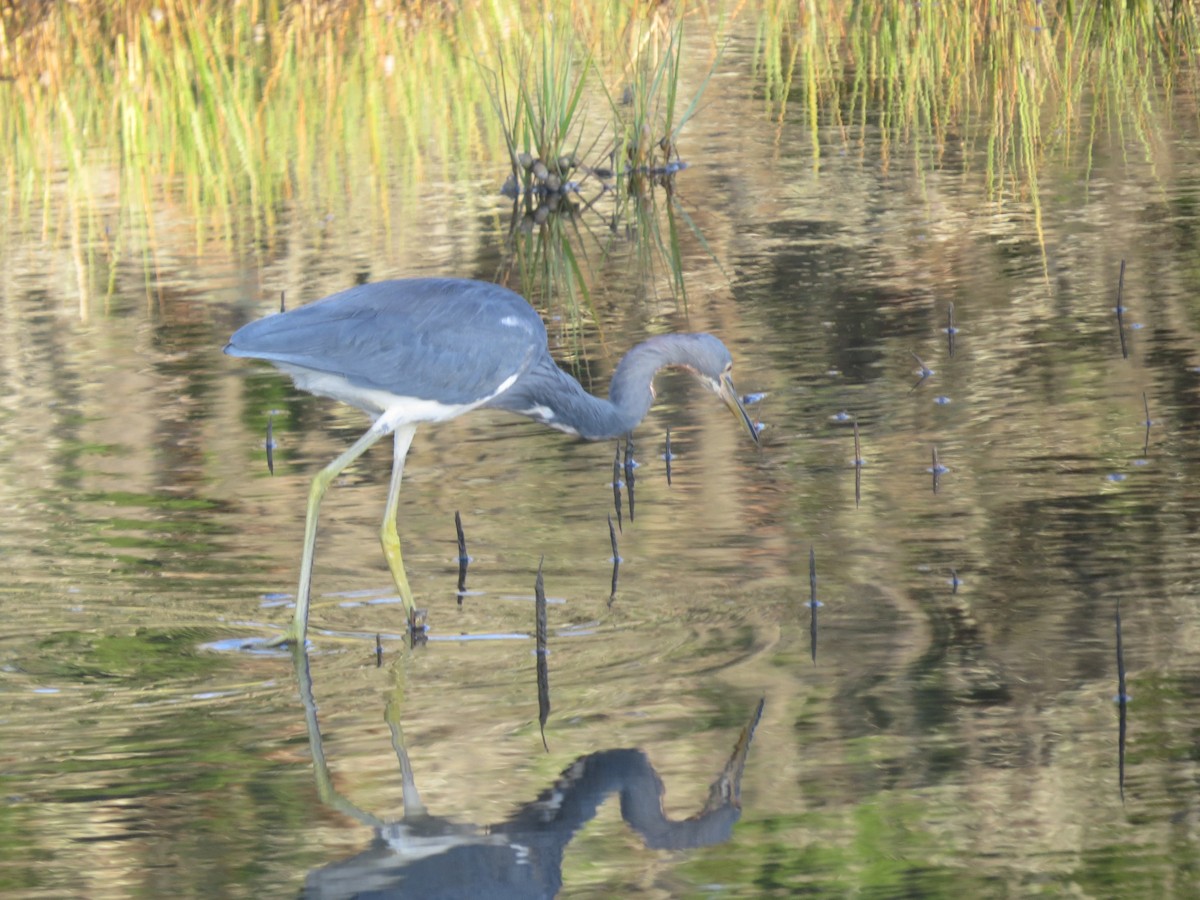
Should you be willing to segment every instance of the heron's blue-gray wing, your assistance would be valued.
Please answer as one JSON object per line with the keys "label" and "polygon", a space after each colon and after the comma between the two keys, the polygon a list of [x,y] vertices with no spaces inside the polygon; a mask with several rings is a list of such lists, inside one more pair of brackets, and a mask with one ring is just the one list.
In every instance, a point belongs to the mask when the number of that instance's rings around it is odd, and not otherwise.
{"label": "heron's blue-gray wing", "polygon": [[483,282],[455,279],[409,279],[365,284],[304,306],[245,325],[234,334],[226,350],[231,355],[262,359],[342,377],[354,385],[447,404],[473,404],[492,395],[506,382],[523,373],[546,351],[546,331],[539,316],[520,295],[501,287]]}

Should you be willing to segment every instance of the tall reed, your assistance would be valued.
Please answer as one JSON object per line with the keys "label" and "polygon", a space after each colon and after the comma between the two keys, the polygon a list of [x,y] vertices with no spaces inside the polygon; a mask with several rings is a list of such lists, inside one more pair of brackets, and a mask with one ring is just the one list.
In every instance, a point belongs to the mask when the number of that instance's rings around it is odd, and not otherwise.
{"label": "tall reed", "polygon": [[892,141],[919,142],[934,165],[947,141],[958,137],[985,148],[987,185],[992,196],[1021,192],[1038,207],[1038,173],[1048,153],[1058,149],[1070,153],[1099,128],[1132,129],[1148,149],[1154,141],[1155,100],[1181,79],[1198,86],[1194,54],[1200,35],[1200,7],[1194,3],[1051,0],[989,0],[985,3],[918,4],[901,0],[855,3],[844,0],[816,0],[800,7],[777,0],[764,0],[757,12],[756,65],[772,115],[781,118],[802,115],[812,129],[814,158],[820,155],[822,141],[859,139],[877,127],[884,154]]}

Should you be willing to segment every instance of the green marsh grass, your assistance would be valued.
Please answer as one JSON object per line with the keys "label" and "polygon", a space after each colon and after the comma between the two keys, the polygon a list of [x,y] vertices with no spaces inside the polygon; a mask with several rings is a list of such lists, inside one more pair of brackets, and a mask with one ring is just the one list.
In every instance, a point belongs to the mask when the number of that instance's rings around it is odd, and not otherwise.
{"label": "green marsh grass", "polygon": [[66,172],[68,201],[96,214],[95,183],[115,174],[120,214],[146,230],[151,245],[160,211],[178,205],[194,223],[197,244],[212,240],[245,245],[271,243],[281,208],[293,202],[342,214],[348,190],[375,198],[380,221],[390,221],[395,190],[447,172],[453,161],[499,136],[498,125],[475,114],[486,96],[463,49],[489,26],[478,18],[398,21],[396,11],[376,4],[254,2],[233,4],[206,0],[157,2],[56,4],[35,22],[4,21],[2,61],[13,77],[2,88],[19,102],[5,104],[0,130],[17,152],[8,158],[9,213],[40,214],[43,231],[61,231],[52,200],[62,172]]}
{"label": "green marsh grass", "polygon": [[[518,45],[514,61],[507,65],[502,55],[500,76],[491,76],[492,104],[501,119],[514,177],[523,190],[528,191],[549,176],[556,176],[549,189],[556,190],[561,181],[568,179],[583,151],[584,131],[583,100],[591,65],[588,49],[578,43],[572,28],[560,27],[541,36],[535,49]],[[546,175],[535,175],[533,165],[537,161],[546,167]],[[513,68],[516,74],[512,79],[505,77]]]}
{"label": "green marsh grass", "polygon": [[[282,216],[298,211],[314,224],[329,217],[359,221],[365,203],[376,228],[388,229],[430,182],[452,184],[466,175],[486,184],[498,160],[523,152],[556,164],[594,148],[581,144],[584,106],[607,109],[602,91],[596,91],[590,46],[619,47],[646,22],[670,21],[662,5],[638,0],[595,7],[586,3],[467,2],[455,11],[440,3],[181,0],[71,3],[7,7],[0,22],[0,85],[13,101],[0,110],[0,132],[17,151],[6,160],[3,202],[9,215],[45,239],[77,247],[81,274],[106,264],[109,291],[122,253],[139,255],[152,282],[166,243],[178,246],[181,223],[189,223],[194,252],[214,241],[239,253],[273,252]],[[556,281],[588,299],[582,263],[564,232],[533,258],[560,268]]]}
{"label": "green marsh grass", "polygon": [[1164,97],[1196,91],[1200,16],[1196,2],[1024,0],[923,4],[893,0],[707,0],[585,2],[581,0],[467,0],[455,5],[429,0],[79,0],[69,3],[16,2],[0,9],[0,134],[9,150],[0,166],[0,197],[7,234],[21,233],[69,251],[82,286],[111,292],[115,265],[138,258],[152,277],[162,257],[216,243],[238,254],[273,254],[285,216],[317,223],[332,215],[387,235],[434,184],[501,182],[514,157],[577,158],[612,169],[613,195],[602,197],[609,231],[593,234],[591,195],[582,196],[582,212],[520,264],[554,265],[542,287],[567,285],[587,304],[589,254],[608,252],[617,234],[630,234],[648,271],[665,259],[676,293],[682,294],[681,236],[691,227],[672,185],[643,175],[689,153],[681,128],[695,123],[705,80],[681,97],[681,70],[705,63],[685,54],[709,53],[708,75],[728,64],[720,53],[724,34],[753,28],[763,127],[800,117],[809,130],[814,166],[829,142],[876,146],[886,166],[893,145],[917,146],[924,167],[939,167],[946,147],[958,141],[983,161],[975,172],[997,203],[1018,197],[1040,215],[1039,173],[1061,156],[1087,159],[1096,137],[1109,129],[1155,153]]}
{"label": "green marsh grass", "polygon": [[522,292],[530,296],[561,299],[577,321],[585,308],[591,311],[592,301],[579,256],[582,249],[575,212],[580,206],[569,187],[575,175],[581,174],[587,130],[584,99],[591,71],[591,58],[569,26],[562,25],[508,48],[497,48],[497,69],[490,69],[484,59],[477,60],[488,87],[492,108],[501,125],[510,166],[507,188],[512,194],[508,267],[514,269]]}
{"label": "green marsh grass", "polygon": [[1195,54],[1200,42],[1200,7],[1194,2],[1171,3],[1057,0],[991,0],[981,3],[918,4],[896,0],[862,3],[822,0],[799,7],[779,0],[764,0],[757,11],[755,64],[770,115],[779,120],[801,116],[812,131],[814,160],[831,132],[844,142],[862,142],[874,134],[886,159],[890,144],[916,142],[926,150],[926,165],[937,166],[946,143],[960,140],[983,149],[986,161],[985,182],[991,197],[1023,196],[1039,211],[1038,174],[1053,151],[1069,154],[1104,128],[1131,129],[1150,155],[1159,100],[1181,79],[1197,86]]}
{"label": "green marsh grass", "polygon": [[679,95],[684,52],[684,25],[682,20],[672,24],[659,21],[647,25],[646,37],[630,42],[639,54],[626,60],[627,79],[619,99],[608,94],[614,118],[616,174],[616,219],[632,222],[640,238],[635,241],[642,279],[653,285],[658,261],[665,264],[675,296],[686,304],[687,298],[680,230],[685,227],[705,250],[709,248],[675,191],[675,176],[686,162],[679,154],[679,140],[682,130],[696,113],[708,83],[717,70],[720,60],[720,49],[714,50],[707,71],[688,99]]}
{"label": "green marsh grass", "polygon": [[[513,259],[525,291],[564,298],[573,313],[593,312],[590,288],[596,265],[632,244],[643,284],[656,285],[665,268],[674,296],[686,299],[679,223],[691,223],[673,193],[673,171],[681,166],[676,144],[681,130],[696,111],[700,95],[716,67],[715,61],[688,103],[680,99],[680,80],[683,52],[683,20],[671,22],[659,10],[623,26],[617,63],[601,71],[589,47],[578,40],[574,29],[561,27],[517,48],[510,59],[502,55],[498,72],[484,68],[496,113],[502,122],[511,163]],[[638,55],[624,59],[625,47]],[[660,208],[658,194],[667,198]]]}

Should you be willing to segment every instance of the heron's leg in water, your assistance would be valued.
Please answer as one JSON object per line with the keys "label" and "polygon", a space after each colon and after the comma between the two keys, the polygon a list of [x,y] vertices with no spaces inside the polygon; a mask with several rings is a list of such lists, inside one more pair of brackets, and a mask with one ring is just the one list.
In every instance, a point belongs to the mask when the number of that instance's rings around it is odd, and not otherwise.
{"label": "heron's leg in water", "polygon": [[306,514],[306,520],[299,586],[297,593],[294,618],[291,626],[285,634],[269,643],[273,646],[294,643],[302,643],[305,639],[311,588],[319,509],[322,498],[329,486],[341,472],[370,447],[392,430],[390,425],[377,422],[349,448],[337,457],[316,475],[310,488]]}
{"label": "heron's leg in water", "polygon": [[381,544],[396,586],[402,597],[410,627],[417,627],[424,614],[415,609],[414,596],[407,579],[401,552],[401,544],[397,527],[399,496],[405,460],[416,430],[416,425],[409,424],[396,427],[394,439],[393,465],[383,520],[380,533]]}

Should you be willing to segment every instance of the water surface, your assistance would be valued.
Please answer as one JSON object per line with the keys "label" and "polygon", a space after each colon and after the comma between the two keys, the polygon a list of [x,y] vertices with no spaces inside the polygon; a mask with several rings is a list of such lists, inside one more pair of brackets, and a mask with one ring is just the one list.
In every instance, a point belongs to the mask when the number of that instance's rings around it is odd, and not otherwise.
{"label": "water surface", "polygon": [[[753,96],[747,43],[734,38],[689,137],[677,191],[705,241],[684,231],[686,304],[627,241],[593,271],[594,312],[579,327],[554,299],[537,296],[557,359],[600,392],[625,347],[663,329],[713,330],[731,346],[741,390],[762,392],[763,449],[753,448],[719,404],[680,374],[660,376],[656,408],[637,432],[637,518],[623,521],[619,591],[610,605],[611,444],[590,445],[488,412],[419,431],[406,468],[400,527],[409,577],[431,621],[429,644],[409,651],[376,537],[391,456],[379,446],[338,481],[323,510],[312,618],[311,681],[332,783],[345,802],[383,822],[403,817],[403,780],[388,719],[398,727],[426,811],[464,826],[501,823],[541,795],[579,758],[636,747],[663,781],[665,814],[679,820],[699,811],[761,698],[766,704],[741,780],[741,817],[727,842],[693,851],[648,848],[611,797],[561,851],[562,896],[1188,896],[1195,884],[1198,549],[1198,138],[1194,116],[1173,119],[1153,161],[1116,133],[1041,173],[1040,229],[1027,198],[987,196],[970,155],[929,167],[922,146],[886,146],[873,131],[812,133],[799,117],[768,124]],[[366,428],[362,414],[300,393],[268,367],[222,357],[225,338],[244,321],[365,279],[436,273],[494,279],[508,256],[506,201],[494,193],[504,175],[466,167],[452,189],[431,189],[402,232],[371,240],[395,252],[364,254],[361,221],[311,223],[308,210],[285,210],[286,240],[264,255],[169,243],[153,266],[119,265],[112,291],[81,292],[68,254],[19,229],[7,231],[0,320],[0,554],[5,628],[0,636],[0,885],[9,896],[292,896],[372,846],[372,825],[318,792],[299,678],[289,655],[232,649],[286,626],[310,477]],[[543,556],[551,633],[551,711],[542,748],[534,680],[533,577]],[[1120,601],[1130,701],[1124,800],[1119,787],[1115,609]],[[454,511],[461,512],[471,557],[467,596],[458,599]],[[1122,357],[1113,307],[1122,258],[1129,358]],[[858,421],[864,465],[856,504],[853,430],[841,412]],[[820,603],[813,651],[809,551],[816,559]],[[268,475],[263,442],[273,409],[276,473]],[[668,426],[675,456],[669,487],[661,458]],[[933,487],[932,450],[945,470]]]}

